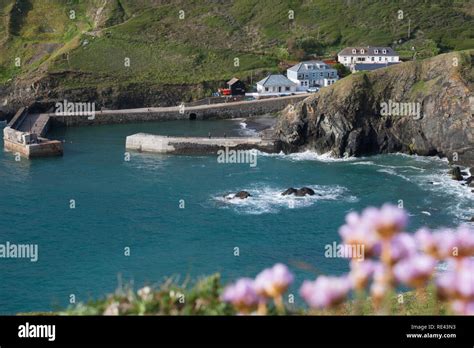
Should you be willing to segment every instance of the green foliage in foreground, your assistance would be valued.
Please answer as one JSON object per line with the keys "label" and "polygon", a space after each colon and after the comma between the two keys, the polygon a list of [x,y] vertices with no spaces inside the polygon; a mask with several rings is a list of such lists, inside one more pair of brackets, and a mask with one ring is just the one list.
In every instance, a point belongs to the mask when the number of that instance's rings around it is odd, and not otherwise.
{"label": "green foliage in foreground", "polygon": [[[199,280],[193,284],[177,284],[173,279],[169,279],[159,286],[152,289],[149,294],[139,293],[128,287],[119,289],[113,294],[99,300],[92,300],[86,303],[80,303],[65,310],[53,313],[57,315],[101,315],[105,314],[112,315],[236,315],[237,313],[231,305],[221,302],[220,298],[223,288],[219,275],[217,274]],[[402,292],[390,296],[389,302],[384,304],[384,308],[377,310],[373,308],[371,299],[364,294],[331,310],[309,310],[305,307],[301,298],[295,294],[294,299],[294,304],[287,304],[284,312],[279,311],[273,306],[269,307],[268,315],[375,315],[385,313],[396,315],[441,315],[448,314],[445,306],[437,301],[434,288],[429,287],[418,291]]]}

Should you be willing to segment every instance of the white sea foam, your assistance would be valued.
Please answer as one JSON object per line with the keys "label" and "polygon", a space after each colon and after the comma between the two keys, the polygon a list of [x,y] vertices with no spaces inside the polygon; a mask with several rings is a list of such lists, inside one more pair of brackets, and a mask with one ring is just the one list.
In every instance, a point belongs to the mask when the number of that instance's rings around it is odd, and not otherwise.
{"label": "white sea foam", "polygon": [[297,153],[285,154],[281,152],[277,154],[273,154],[261,152],[258,152],[260,156],[270,157],[274,157],[294,161],[308,161],[331,162],[343,162],[354,161],[358,159],[354,157],[336,158],[331,153],[319,154],[313,151],[307,150],[306,151]]}
{"label": "white sea foam", "polygon": [[[435,157],[424,157],[415,155],[399,154],[390,155],[403,157],[411,161],[408,163],[397,165],[391,165],[380,163],[376,161],[359,161],[350,164],[372,166],[376,168],[377,172],[383,173],[399,177],[407,181],[415,184],[425,190],[428,190],[438,195],[446,197],[451,203],[448,208],[448,212],[464,222],[474,216],[474,195],[469,187],[461,184],[461,182],[453,180],[448,173],[447,159]],[[430,213],[424,210],[422,214],[427,215]],[[465,171],[466,167],[461,169]]]}
{"label": "white sea foam", "polygon": [[250,128],[247,128],[248,124],[244,121],[239,123],[240,128],[239,133],[241,136],[252,137],[258,136],[259,132],[254,129]]}
{"label": "white sea foam", "polygon": [[[230,198],[234,196],[223,197],[222,194],[212,198],[218,202],[221,208],[226,209],[230,208],[241,214],[258,215],[266,213],[276,213],[283,209],[297,209],[311,206],[322,201],[333,201],[335,200],[349,202],[356,202],[357,198],[349,194],[346,188],[339,186],[330,186],[306,185],[314,189],[316,194],[312,196],[296,197],[293,195],[282,196],[281,193],[287,188],[278,188],[265,186],[263,187],[256,186],[246,189],[252,196],[246,199]],[[304,185],[300,185],[296,187],[303,187]]]}
{"label": "white sea foam", "polygon": [[405,175],[401,174],[394,169],[392,168],[386,167],[388,168],[378,169],[377,172],[384,173],[399,177],[405,180],[410,182],[411,180],[410,178]]}
{"label": "white sea foam", "polygon": [[409,158],[417,161],[426,163],[433,162],[449,163],[448,159],[446,158],[442,158],[435,156],[427,156],[413,155],[402,153],[393,153],[391,155]]}

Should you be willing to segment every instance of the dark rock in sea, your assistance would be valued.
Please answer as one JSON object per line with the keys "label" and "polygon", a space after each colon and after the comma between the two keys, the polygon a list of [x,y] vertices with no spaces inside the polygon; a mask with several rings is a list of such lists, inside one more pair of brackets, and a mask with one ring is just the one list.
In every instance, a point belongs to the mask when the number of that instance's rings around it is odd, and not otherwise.
{"label": "dark rock in sea", "polygon": [[[296,104],[288,106],[281,114],[274,129],[274,135],[277,140],[278,149],[286,153],[299,152],[303,150],[313,150],[319,153],[329,153],[336,157],[369,155],[385,153],[398,153],[415,154],[423,156],[439,156],[457,160],[457,165],[474,166],[474,145],[470,125],[472,121],[470,99],[472,88],[468,78],[463,77],[464,71],[472,71],[473,52],[455,52],[441,55],[421,61],[400,63],[383,69],[351,75]],[[393,107],[394,101],[416,100],[411,111],[402,114]],[[453,58],[461,62],[457,68],[452,65]],[[454,94],[456,98],[456,103],[451,102]],[[398,108],[400,103],[394,102]]]}
{"label": "dark rock in sea", "polygon": [[294,188],[288,188],[288,189],[281,193],[281,195],[285,196],[287,195],[296,194],[297,190]]}
{"label": "dark rock in sea", "polygon": [[304,187],[300,189],[294,194],[297,196],[304,196],[308,195],[312,196],[315,195],[315,191],[310,188],[306,187]]}
{"label": "dark rock in sea", "polygon": [[464,176],[470,175],[467,173],[469,172],[464,171],[461,171],[461,175]]}
{"label": "dark rock in sea", "polygon": [[311,195],[309,196],[315,195],[315,191],[310,188],[306,187],[304,187],[300,189],[290,188],[281,193],[281,195],[285,196],[288,195],[294,195],[300,197],[306,196],[307,195]]}
{"label": "dark rock in sea", "polygon": [[470,177],[466,179],[465,183],[470,187],[474,187],[474,177],[472,176],[470,176]]}
{"label": "dark rock in sea", "polygon": [[474,217],[471,217],[472,218],[468,221],[473,222],[474,222]]}
{"label": "dark rock in sea", "polygon": [[236,193],[234,197],[235,198],[245,199],[252,196],[249,192],[245,191],[240,191]]}
{"label": "dark rock in sea", "polygon": [[461,181],[463,178],[461,174],[461,172],[460,167],[456,166],[457,167],[453,167],[449,172],[453,180]]}

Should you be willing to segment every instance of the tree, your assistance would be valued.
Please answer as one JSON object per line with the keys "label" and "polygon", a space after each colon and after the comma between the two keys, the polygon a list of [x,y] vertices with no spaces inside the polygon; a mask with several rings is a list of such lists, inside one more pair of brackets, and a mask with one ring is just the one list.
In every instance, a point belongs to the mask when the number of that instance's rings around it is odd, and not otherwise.
{"label": "tree", "polygon": [[351,74],[350,68],[349,70],[345,65],[338,63],[334,65],[334,67],[337,71],[338,72],[338,76],[341,78],[345,77]]}

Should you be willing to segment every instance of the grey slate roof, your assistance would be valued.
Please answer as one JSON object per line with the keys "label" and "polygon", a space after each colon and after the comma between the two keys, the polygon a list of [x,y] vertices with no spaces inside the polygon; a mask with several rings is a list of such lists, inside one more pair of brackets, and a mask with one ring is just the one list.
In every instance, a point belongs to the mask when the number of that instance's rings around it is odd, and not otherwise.
{"label": "grey slate roof", "polygon": [[299,72],[301,70],[306,70],[305,67],[305,65],[320,65],[325,66],[325,68],[330,68],[327,64],[321,61],[318,61],[314,60],[312,61],[307,61],[301,62],[289,68],[288,70]]}
{"label": "grey slate roof", "polygon": [[296,86],[297,84],[293,82],[283,75],[279,74],[275,74],[277,75],[270,75],[263,79],[257,83],[265,87],[284,86]]}
{"label": "grey slate roof", "polygon": [[355,64],[354,69],[357,71],[370,71],[378,69],[387,67],[388,66],[399,64],[400,63],[390,62],[392,63],[374,64]]}
{"label": "grey slate roof", "polygon": [[[363,48],[366,52],[362,55],[370,55],[391,56],[398,56],[398,54],[390,47],[372,47],[368,46],[370,47],[348,47],[342,50],[338,55],[354,56],[361,55],[361,51]],[[356,54],[352,53],[353,49],[356,49]],[[387,50],[385,54],[383,54],[383,50]],[[375,53],[375,50],[378,50],[378,53]]]}

